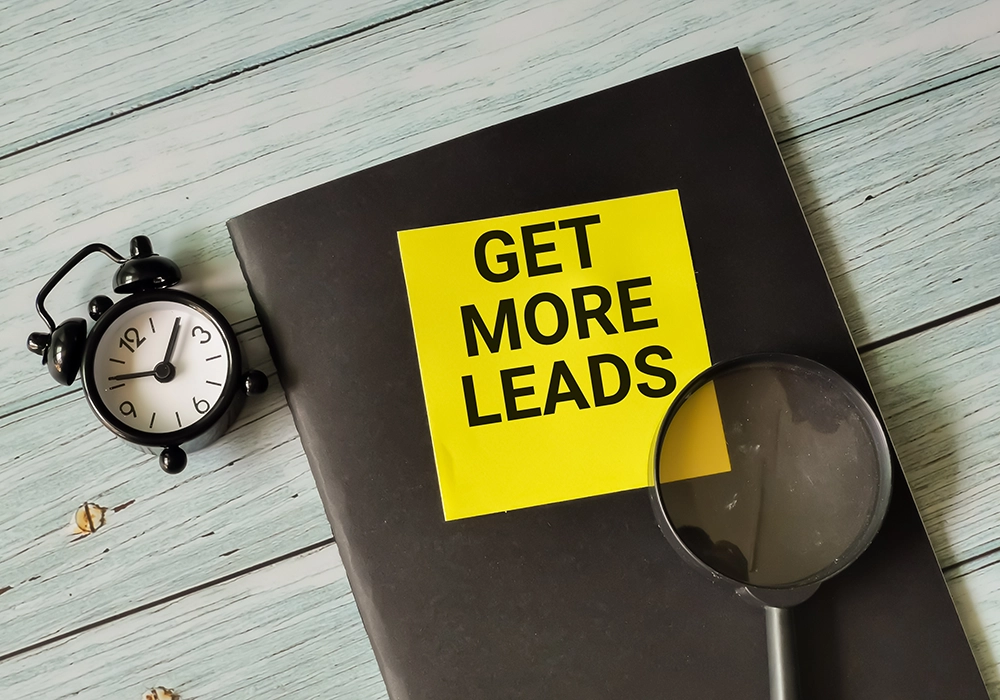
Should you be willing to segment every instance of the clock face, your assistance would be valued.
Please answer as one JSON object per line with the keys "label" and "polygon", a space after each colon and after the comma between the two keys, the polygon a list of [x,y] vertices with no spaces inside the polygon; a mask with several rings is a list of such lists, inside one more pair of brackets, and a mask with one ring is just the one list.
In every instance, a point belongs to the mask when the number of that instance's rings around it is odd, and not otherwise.
{"label": "clock face", "polygon": [[233,370],[233,361],[224,331],[211,316],[192,306],[178,301],[160,299],[137,304],[126,310],[113,320],[100,337],[93,355],[91,394],[94,401],[101,403],[117,421],[131,431],[156,434],[170,433],[190,428],[212,411],[222,399]]}

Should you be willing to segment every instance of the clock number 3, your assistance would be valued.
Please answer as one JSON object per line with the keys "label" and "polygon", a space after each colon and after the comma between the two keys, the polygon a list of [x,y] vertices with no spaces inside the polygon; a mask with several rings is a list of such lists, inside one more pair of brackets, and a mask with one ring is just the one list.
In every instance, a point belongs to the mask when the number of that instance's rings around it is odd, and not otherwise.
{"label": "clock number 3", "polygon": [[121,403],[119,408],[120,412],[125,416],[137,417],[136,411],[133,404],[129,401],[125,401]]}
{"label": "clock number 3", "polygon": [[134,353],[135,350],[130,343],[135,345],[135,349],[141,346],[145,339],[144,337],[140,337],[136,328],[129,327],[125,332],[120,340],[120,347],[125,348]]}
{"label": "clock number 3", "polygon": [[[195,326],[192,330],[192,337],[202,337],[205,339],[200,339],[199,342],[201,344],[205,344],[211,341],[212,336],[210,332],[206,330],[199,326]],[[202,336],[197,335],[200,333]]]}

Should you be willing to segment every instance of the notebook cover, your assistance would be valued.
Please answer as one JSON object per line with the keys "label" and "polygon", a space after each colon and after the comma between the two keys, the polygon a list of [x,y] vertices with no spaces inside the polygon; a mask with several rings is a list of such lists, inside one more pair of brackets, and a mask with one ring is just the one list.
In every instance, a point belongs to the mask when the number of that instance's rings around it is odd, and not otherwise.
{"label": "notebook cover", "polygon": [[[395,700],[493,698],[767,698],[768,682],[763,611],[739,599],[731,586],[708,579],[682,562],[657,529],[646,491],[641,489],[445,522],[438,483],[397,231],[676,189],[680,194],[712,361],[770,350],[798,354],[826,364],[848,378],[874,403],[869,385],[739,51],[733,49],[494,126],[308,190],[232,219],[229,228],[389,694]],[[895,462],[892,501],[883,528],[865,555],[794,611],[802,696],[814,699],[987,698],[985,688],[903,475]]]}

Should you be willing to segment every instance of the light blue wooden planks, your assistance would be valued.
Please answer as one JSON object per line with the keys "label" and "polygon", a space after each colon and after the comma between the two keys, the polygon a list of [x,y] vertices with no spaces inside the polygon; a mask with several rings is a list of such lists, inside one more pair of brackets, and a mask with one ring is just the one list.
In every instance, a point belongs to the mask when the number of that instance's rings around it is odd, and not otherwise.
{"label": "light blue wooden planks", "polygon": [[[277,4],[250,0],[138,4],[115,0],[14,3],[4,7],[0,36],[0,126],[0,155],[6,154],[307,50],[393,20],[436,3],[427,0],[319,3],[296,1]],[[997,54],[995,5],[973,0],[944,6],[899,0],[874,7],[853,3],[806,10],[774,2],[745,3],[731,7],[707,4],[665,6],[647,1],[621,2],[613,6],[564,0],[493,8],[498,34],[509,34],[509,41],[534,43],[549,60],[571,52],[592,51],[611,36],[611,59],[628,60],[630,51],[646,53],[670,42],[674,55],[708,52],[722,41],[743,42],[746,52],[768,54],[763,62],[785,61],[804,49],[841,54],[856,46],[844,36],[881,36],[878,56],[856,58],[846,55],[832,68],[834,81],[842,81],[861,63],[882,62],[890,77],[855,92],[854,101],[828,100],[809,123],[821,123],[827,116],[880,100],[884,95],[993,58]],[[807,62],[800,62],[794,83],[785,87],[783,101],[789,105],[818,88]],[[603,24],[611,31],[603,36],[586,30],[568,41],[563,29],[583,23]],[[914,50],[923,53],[921,61],[907,60]]]}
{"label": "light blue wooden planks", "polygon": [[961,616],[963,626],[968,637],[991,698],[1000,697],[1000,605],[1000,570],[996,567],[990,567],[949,581],[949,586]]}
{"label": "light blue wooden planks", "polygon": [[[343,571],[336,547],[330,545],[99,627],[0,664],[0,687],[7,698],[74,698],[79,700],[138,699],[152,686],[172,688],[184,699],[287,698],[349,698],[353,700],[385,699],[385,689]],[[150,564],[145,576],[169,576],[170,570]]]}
{"label": "light blue wooden planks", "polygon": [[[63,398],[21,343],[40,324],[30,309],[34,293],[62,258],[89,240],[108,240],[123,249],[134,232],[151,234],[158,249],[176,258],[195,287],[245,328],[253,326],[252,310],[221,221],[252,205],[491,123],[738,43],[750,56],[751,67],[837,289],[859,341],[875,340],[995,295],[998,209],[994,201],[997,173],[996,72],[985,72],[1000,54],[997,3],[798,6],[775,3],[664,6],[653,2],[562,2],[451,4],[415,15],[0,161],[0,380],[8,390],[0,399],[0,435],[0,469],[9,485],[0,488],[0,508],[26,513],[9,531],[15,536],[0,569],[4,621],[0,652],[121,612],[322,540],[329,535],[288,414],[276,392],[247,417],[253,421],[203,455],[216,461],[206,474],[192,469],[179,481],[165,483],[153,464],[122,446],[113,446],[76,394]],[[960,429],[974,438],[943,458],[934,437],[903,460],[945,563],[976,555],[991,560],[995,458],[995,397],[970,393],[979,408],[967,417],[960,413],[967,366],[943,356],[929,386],[948,401],[942,430]],[[106,531],[68,546],[58,531],[81,499],[117,504],[136,501],[110,518]],[[107,291],[111,270],[93,262],[73,276],[53,300],[56,318],[82,312],[86,297]],[[874,383],[880,399],[898,375],[913,376],[925,358],[896,352],[896,343],[865,358],[875,378],[883,361],[890,365]],[[932,421],[930,409],[903,401],[887,410],[894,433]],[[988,376],[998,365],[994,345],[971,351]],[[296,670],[312,678],[319,662],[309,656]],[[63,434],[42,421],[50,413],[66,423]],[[121,576],[153,566],[165,576]],[[221,526],[214,536],[194,535],[200,525]],[[235,649],[214,662],[217,668],[241,657]],[[970,343],[983,335],[971,325],[961,332]],[[242,638],[260,643],[251,629],[238,628]],[[72,585],[83,585],[86,596],[68,596]],[[124,642],[108,641],[109,659]],[[977,581],[996,579],[988,568]]]}
{"label": "light blue wooden planks", "polygon": [[1000,304],[863,355],[865,365],[909,483],[942,565],[950,568],[963,561],[995,554],[1000,548],[1000,362]]}
{"label": "light blue wooden planks", "polygon": [[[182,698],[247,698],[266,697],[384,699],[385,690],[334,546],[329,545],[95,628],[0,663],[0,686],[14,697],[75,698],[101,700],[108,697],[139,697],[145,688],[160,684],[180,692]],[[1000,677],[996,663],[1000,628],[1000,594],[996,566],[955,578],[949,583],[993,697],[1000,695]]]}
{"label": "light blue wooden planks", "polygon": [[[79,392],[0,420],[0,453],[4,460],[0,501],[14,516],[6,521],[0,550],[0,620],[0,656],[43,639],[159,599],[330,537],[330,532],[280,387],[272,376],[273,387],[263,396],[250,398],[238,422],[223,441],[190,456],[188,469],[182,478],[169,478],[159,470],[155,457],[138,452],[118,441],[98,423]],[[75,511],[85,500],[110,509],[104,526],[86,538],[73,534],[68,527]],[[272,371],[259,329],[245,334],[242,343],[252,365]]]}
{"label": "light blue wooden planks", "polygon": [[136,3],[123,0],[75,0],[68,2],[14,2],[0,10],[0,157],[131,111],[371,27],[430,4],[416,0],[353,0],[323,3],[299,2],[266,3],[255,0],[185,0],[156,3]]}
{"label": "light blue wooden planks", "polygon": [[856,342],[863,346],[1000,294],[997,272],[1000,267],[1000,114],[1000,69],[995,69],[784,143],[782,153]]}
{"label": "light blue wooden planks", "polygon": [[[0,362],[12,391],[0,400],[0,414],[55,395],[47,380],[16,359],[24,337],[36,327],[30,304],[54,260],[87,241],[116,237],[119,247],[134,233],[153,234],[158,248],[184,262],[208,262],[227,251],[221,221],[251,206],[520,113],[595,90],[738,42],[750,53],[756,81],[775,127],[787,135],[796,119],[815,123],[832,105],[860,104],[885,90],[919,90],[919,80],[955,69],[964,52],[990,49],[1000,22],[988,5],[943,11],[919,3],[898,16],[860,7],[820,6],[808,14],[783,4],[740,5],[716,14],[685,5],[665,13],[659,3],[627,4],[610,11],[582,3],[520,3],[498,7],[483,2],[438,7],[73,136],[32,152],[0,161],[0,249],[10,272],[0,287],[1,308],[11,314],[0,327]],[[107,275],[93,262],[75,275],[51,301],[56,318],[78,313],[83,299],[107,290]],[[897,41],[881,46],[887,36],[917,31],[938,42]],[[934,302],[947,307],[974,303],[949,291]],[[937,31],[962,19],[971,25],[961,32]],[[251,315],[245,292],[237,318]],[[189,254],[174,248],[181,236]],[[956,35],[969,45],[955,48]],[[199,229],[211,227],[209,240]]]}

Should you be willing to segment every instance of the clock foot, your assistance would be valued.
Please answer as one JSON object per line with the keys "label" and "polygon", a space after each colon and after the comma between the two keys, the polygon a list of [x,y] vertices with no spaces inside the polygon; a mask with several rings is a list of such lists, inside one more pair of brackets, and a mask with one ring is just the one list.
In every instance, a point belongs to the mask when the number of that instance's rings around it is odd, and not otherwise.
{"label": "clock foot", "polygon": [[184,470],[187,462],[187,457],[185,452],[179,447],[174,446],[163,449],[159,456],[159,463],[164,472],[171,474],[177,474]]}
{"label": "clock foot", "polygon": [[264,373],[257,370],[250,370],[244,377],[244,384],[247,395],[254,395],[263,393],[268,388],[268,378]]}

